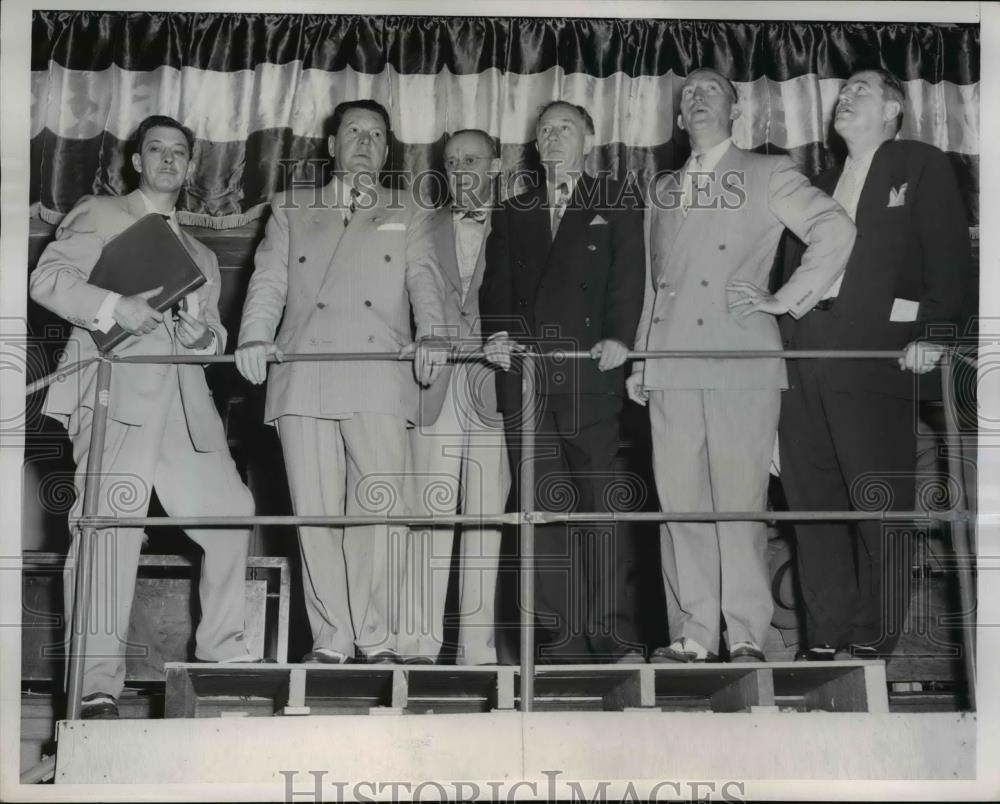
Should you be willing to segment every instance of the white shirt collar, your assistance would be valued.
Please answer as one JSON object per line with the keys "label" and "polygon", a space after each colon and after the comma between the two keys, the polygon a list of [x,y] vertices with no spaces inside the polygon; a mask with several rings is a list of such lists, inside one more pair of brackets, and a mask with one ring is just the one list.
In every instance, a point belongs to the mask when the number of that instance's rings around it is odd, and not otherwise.
{"label": "white shirt collar", "polygon": [[[702,153],[700,169],[704,171],[712,170],[722,158],[732,143],[732,138],[728,137]],[[698,155],[698,151],[692,151],[689,164],[693,162],[694,158]]]}
{"label": "white shirt collar", "polygon": [[172,207],[168,213],[163,213],[153,205],[151,201],[140,188],[139,193],[146,209],[147,213],[154,214],[166,215],[171,218],[175,217],[176,208]]}

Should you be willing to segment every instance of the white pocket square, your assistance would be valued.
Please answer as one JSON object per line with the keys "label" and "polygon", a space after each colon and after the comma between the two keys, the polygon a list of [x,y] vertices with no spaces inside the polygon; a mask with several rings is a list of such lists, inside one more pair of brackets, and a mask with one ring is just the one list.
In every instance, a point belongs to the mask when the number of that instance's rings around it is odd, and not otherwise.
{"label": "white pocket square", "polygon": [[903,183],[898,189],[894,188],[890,188],[889,200],[887,206],[891,208],[903,206],[905,203],[905,196],[907,188],[907,183]]}
{"label": "white pocket square", "polygon": [[890,322],[912,322],[916,321],[919,310],[919,301],[902,298],[894,298],[892,309],[890,313]]}
{"label": "white pocket square", "polygon": [[399,222],[391,222],[382,224],[377,227],[377,231],[406,231],[406,224]]}
{"label": "white pocket square", "polygon": [[602,216],[598,214],[591,220],[590,225],[607,225],[608,221]]}

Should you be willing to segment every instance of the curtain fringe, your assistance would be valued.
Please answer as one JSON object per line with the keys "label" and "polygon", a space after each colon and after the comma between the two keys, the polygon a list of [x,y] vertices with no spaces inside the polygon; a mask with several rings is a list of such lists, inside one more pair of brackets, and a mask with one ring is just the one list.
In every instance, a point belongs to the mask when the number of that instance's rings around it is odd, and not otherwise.
{"label": "curtain fringe", "polygon": [[[179,210],[177,214],[178,223],[185,226],[192,226],[218,230],[236,229],[260,219],[268,206],[267,202],[255,206],[242,213],[215,217],[202,213],[195,213]],[[34,202],[29,209],[29,215],[49,224],[58,225],[66,214],[44,206],[39,202]]]}

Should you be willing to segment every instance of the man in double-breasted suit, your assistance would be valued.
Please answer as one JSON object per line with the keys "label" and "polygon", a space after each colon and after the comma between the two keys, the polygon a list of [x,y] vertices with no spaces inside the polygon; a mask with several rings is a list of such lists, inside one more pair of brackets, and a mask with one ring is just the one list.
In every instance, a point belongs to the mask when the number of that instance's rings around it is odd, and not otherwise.
{"label": "man in double-breasted suit", "polygon": [[[82,199],[61,222],[54,241],[47,246],[30,278],[31,299],[73,324],[63,361],[87,360],[99,356],[90,329],[106,332],[117,323],[132,335],[114,350],[118,356],[216,354],[224,351],[227,334],[219,319],[220,274],[214,252],[180,230],[173,216],[176,201],[191,166],[193,134],[173,118],[157,115],[145,119],[138,129],[132,163],[139,176],[139,188],[124,197],[93,196]],[[254,503],[229,454],[226,435],[200,365],[116,365],[112,373],[98,515],[144,516],[154,489],[168,516],[254,515]],[[98,530],[94,551],[91,618],[84,665],[82,717],[117,717],[117,703],[125,678],[125,650],[143,529]],[[185,299],[187,310],[161,314],[147,303],[162,287],[127,297],[87,283],[105,245],[144,216],[156,213],[165,217],[208,281]],[[250,661],[244,636],[245,570],[250,533],[245,529],[187,529],[186,534],[205,550],[200,587],[202,616],[196,632],[196,658],[208,661]],[[51,385],[44,412],[67,426],[73,446],[77,497],[71,516],[80,516],[91,435],[97,367],[94,362],[69,380]],[[71,625],[79,534],[74,530],[64,578],[67,624]]]}
{"label": "man in double-breasted suit", "polygon": [[[832,199],[809,185],[787,157],[763,156],[738,149],[731,141],[732,125],[740,111],[733,83],[713,69],[697,69],[686,78],[681,94],[678,124],[690,134],[693,156],[679,173],[666,176],[653,186],[648,206],[649,273],[643,310],[635,341],[636,350],[767,350],[781,347],[775,314],[805,314],[844,268],[855,235],[852,223]],[[780,390],[787,383],[783,361],[776,359],[651,359],[636,365],[628,384],[634,400],[649,404],[655,481],[663,511],[765,511],[768,474],[778,421]],[[731,661],[764,661],[762,646],[773,609],[765,559],[766,535],[763,522],[669,522],[661,532],[661,558],[672,625],[679,628],[670,645],[654,649],[651,662],[713,661],[720,654],[720,613],[725,620]],[[786,225],[809,244],[796,275],[773,296],[758,288],[767,281],[780,235]]]}
{"label": "man in double-breasted suit", "polygon": [[[503,370],[497,374],[498,403],[504,416],[513,473],[516,477],[521,463],[521,367],[515,353],[517,342],[548,353],[569,350],[591,350],[592,362],[556,358],[543,361],[537,393],[536,507],[540,510],[606,511],[609,507],[608,491],[619,442],[619,417],[624,395],[624,363],[642,304],[643,263],[641,202],[633,186],[583,173],[584,156],[593,148],[594,124],[585,108],[558,100],[543,107],[536,126],[536,142],[544,169],[544,181],[503,202],[493,215],[480,300],[487,354]],[[585,661],[597,657],[614,661],[642,661],[633,614],[625,610],[629,564],[613,529],[603,526],[569,527],[554,525],[537,528],[535,600],[538,640],[542,658],[554,661]]]}
{"label": "man in double-breasted suit", "polygon": [[[236,358],[239,371],[254,384],[264,382],[268,356],[278,358],[269,375],[264,419],[277,425],[296,515],[410,514],[404,487],[411,460],[406,424],[417,419],[418,381],[431,382],[447,353],[429,348],[444,325],[441,282],[429,229],[430,212],[421,209],[409,192],[382,187],[376,180],[388,154],[388,112],[374,100],[342,102],[334,112],[329,148],[335,162],[335,176],[321,189],[294,187],[274,197],[264,239],[257,251],[244,308]],[[354,658],[357,649],[370,661],[396,661],[396,579],[390,578],[390,545],[386,529],[376,526],[339,528],[299,527],[306,606],[314,644],[304,661],[338,664]],[[279,362],[285,353],[396,352],[415,361],[349,362]],[[411,308],[419,345],[414,350],[410,327]]]}
{"label": "man in double-breasted suit", "polygon": [[[794,349],[900,350],[900,359],[792,361],[780,424],[781,479],[790,507],[797,510],[913,509],[917,418],[915,391],[931,392],[942,350],[929,341],[963,331],[960,322],[970,271],[970,250],[965,206],[946,156],[931,145],[897,139],[905,96],[900,80],[883,70],[864,70],[853,75],[843,86],[834,113],[834,128],[848,145],[847,163],[817,177],[815,185],[839,201],[857,225],[857,239],[841,281],[829,289],[811,311],[795,320],[781,321],[785,346]],[[796,523],[798,573],[806,617],[802,659],[832,659],[838,651],[864,658],[890,653],[899,636],[909,603],[907,538],[882,521]],[[785,275],[793,270],[800,246],[790,249]]]}
{"label": "man in double-breasted suit", "polygon": [[[419,422],[412,432],[417,505],[430,514],[454,514],[459,506],[465,516],[503,513],[510,484],[502,418],[497,411],[494,367],[478,361],[446,366],[436,383],[421,390]],[[465,130],[452,133],[444,147],[444,163],[450,190],[450,203],[437,211],[431,228],[444,290],[445,316],[450,336],[459,353],[482,351],[479,293],[485,267],[485,246],[494,200],[493,184],[499,162],[492,138],[482,130]],[[462,525],[459,592],[458,664],[496,664],[497,658],[495,635],[495,596],[501,535],[498,527]],[[436,657],[443,638],[443,615],[450,568],[454,527],[431,528],[424,540],[411,533],[409,571],[410,585],[403,593],[403,602],[412,602],[413,647],[401,647],[403,653]]]}

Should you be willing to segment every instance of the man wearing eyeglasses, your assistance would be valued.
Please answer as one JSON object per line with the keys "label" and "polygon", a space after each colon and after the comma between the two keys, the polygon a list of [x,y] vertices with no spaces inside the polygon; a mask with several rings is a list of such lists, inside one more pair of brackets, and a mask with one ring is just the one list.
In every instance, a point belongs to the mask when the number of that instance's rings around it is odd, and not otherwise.
{"label": "man wearing eyeglasses", "polygon": [[[597,512],[609,509],[624,392],[624,361],[641,312],[644,263],[641,201],[625,182],[584,173],[585,156],[594,148],[595,125],[586,108],[557,100],[542,108],[535,130],[537,149],[543,166],[542,181],[502,203],[493,216],[480,301],[488,358],[503,371],[497,373],[497,399],[504,416],[513,473],[521,469],[522,371],[516,348],[526,345],[554,355],[542,363],[537,391],[536,507],[542,510]],[[540,660],[553,662],[610,661],[643,662],[633,614],[629,609],[629,557],[624,534],[596,523],[584,526],[546,525],[536,529],[535,609]],[[580,361],[558,357],[557,351],[589,351],[593,360]]]}
{"label": "man wearing eyeglasses", "polygon": [[[485,515],[503,513],[510,483],[502,419],[497,410],[494,368],[479,360],[446,367],[440,380],[421,391],[419,421],[411,434],[414,456],[415,508],[429,514]],[[494,140],[484,131],[473,129],[454,132],[444,146],[444,161],[451,202],[438,211],[432,224],[432,235],[445,297],[445,320],[457,352],[478,352],[482,346],[478,296],[485,268],[485,244],[491,228],[490,217],[494,202],[494,178],[500,169]],[[443,635],[443,616],[450,569],[454,528],[447,526],[410,534],[407,579],[401,606],[401,651],[433,660],[440,651]],[[462,525],[459,583],[459,620],[457,664],[496,664],[495,623],[495,595],[500,542],[499,527]],[[410,636],[403,638],[404,626],[413,630]],[[403,611],[413,611],[409,622]]]}

